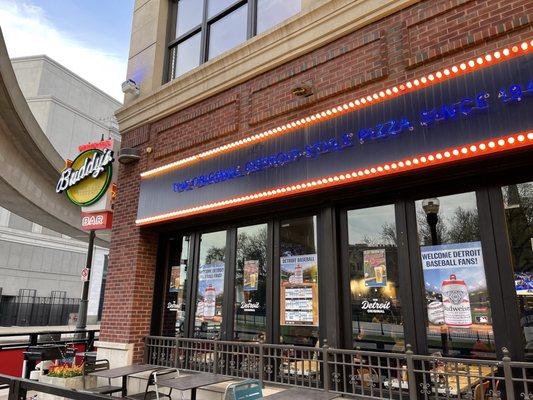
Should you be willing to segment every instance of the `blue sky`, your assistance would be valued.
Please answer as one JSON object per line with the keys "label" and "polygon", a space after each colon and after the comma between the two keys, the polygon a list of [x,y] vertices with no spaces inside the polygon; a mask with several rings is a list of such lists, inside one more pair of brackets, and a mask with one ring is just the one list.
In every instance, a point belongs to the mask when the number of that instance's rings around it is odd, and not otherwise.
{"label": "blue sky", "polygon": [[122,102],[121,82],[125,80],[129,47],[133,7],[133,0],[0,0],[0,22],[10,57],[18,57],[41,54],[47,55]]}
{"label": "blue sky", "polygon": [[105,49],[127,57],[128,53],[132,19],[133,0],[28,0],[27,2],[43,9],[47,17],[58,29],[67,33],[74,39],[87,44],[88,46]]}

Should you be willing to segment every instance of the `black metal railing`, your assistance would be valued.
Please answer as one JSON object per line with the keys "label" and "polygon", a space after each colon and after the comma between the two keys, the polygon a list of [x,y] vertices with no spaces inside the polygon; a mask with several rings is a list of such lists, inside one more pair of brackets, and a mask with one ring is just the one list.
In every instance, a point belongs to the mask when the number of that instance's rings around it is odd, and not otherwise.
{"label": "black metal railing", "polygon": [[30,289],[20,289],[18,296],[8,296],[0,294],[0,326],[52,326],[67,325],[71,315],[77,313],[79,305],[79,298],[70,298],[66,297],[66,292],[62,291],[52,291],[50,296],[36,296],[36,290]]}
{"label": "black metal railing", "polygon": [[[0,334],[0,372],[2,368],[2,362],[13,361],[3,359],[13,354],[8,350],[26,350],[29,346],[50,345],[54,344],[74,346],[75,345],[82,345],[84,351],[94,351],[94,344],[98,339],[99,333],[99,329],[87,329],[78,331],[72,330],[56,330],[40,331],[28,333],[4,333]],[[35,365],[35,361],[27,361],[26,368],[26,378],[28,378],[30,371],[34,369]],[[19,360],[21,364],[19,370],[22,371],[22,360]]]}
{"label": "black metal railing", "polygon": [[92,393],[84,391],[76,391],[53,385],[38,382],[26,379],[18,378],[0,374],[0,389],[9,389],[7,400],[15,400],[26,399],[29,391],[35,392],[37,396],[36,398],[39,399],[39,394],[44,393],[65,398],[76,400],[109,400],[109,396]]}
{"label": "black metal railing", "polygon": [[335,349],[325,345],[321,347],[308,347],[270,344],[254,342],[241,342],[148,336],[145,342],[145,362],[157,365],[175,367],[184,370],[210,372],[241,378],[253,378],[265,383],[296,386],[371,399],[471,399],[476,400],[499,399],[533,399],[533,363],[511,361],[507,349],[502,349],[503,357],[499,360],[470,359],[414,354],[408,345],[403,353],[390,353],[371,351]]}

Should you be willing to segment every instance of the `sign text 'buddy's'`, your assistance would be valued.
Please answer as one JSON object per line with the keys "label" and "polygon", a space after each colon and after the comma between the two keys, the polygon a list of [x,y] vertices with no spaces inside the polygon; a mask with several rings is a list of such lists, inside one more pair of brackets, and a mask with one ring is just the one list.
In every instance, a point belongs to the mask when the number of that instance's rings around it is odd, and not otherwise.
{"label": "sign text 'buddy's'", "polygon": [[105,167],[113,163],[113,151],[109,149],[105,149],[101,152],[97,152],[91,157],[86,159],[82,167],[77,170],[70,168],[65,169],[62,173],[56,187],[56,192],[61,193],[66,190],[75,185],[89,176],[96,178],[105,171]]}

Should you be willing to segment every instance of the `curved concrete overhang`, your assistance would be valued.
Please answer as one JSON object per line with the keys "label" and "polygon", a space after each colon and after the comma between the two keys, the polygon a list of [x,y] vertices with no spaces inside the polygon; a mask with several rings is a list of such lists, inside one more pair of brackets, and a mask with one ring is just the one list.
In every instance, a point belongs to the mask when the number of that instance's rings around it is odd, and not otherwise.
{"label": "curved concrete overhang", "polygon": [[[15,76],[1,30],[0,28],[0,205],[18,215],[45,227],[80,240],[87,240],[88,234],[81,230],[80,208],[69,202],[66,196],[56,194],[55,188],[60,172],[64,166],[64,161],[52,145],[36,121],[21,91]],[[96,244],[105,247],[109,247],[109,234],[98,234]]]}

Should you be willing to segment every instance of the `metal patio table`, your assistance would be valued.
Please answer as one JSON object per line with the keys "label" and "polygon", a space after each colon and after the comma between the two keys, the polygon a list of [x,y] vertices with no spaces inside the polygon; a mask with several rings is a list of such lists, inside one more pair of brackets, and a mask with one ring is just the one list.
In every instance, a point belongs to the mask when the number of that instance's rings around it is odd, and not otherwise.
{"label": "metal patio table", "polygon": [[284,399],[297,400],[327,400],[334,399],[340,396],[336,394],[319,390],[315,390],[303,388],[292,388],[264,397],[264,399],[273,400],[280,400]]}
{"label": "metal patio table", "polygon": [[162,367],[153,365],[145,364],[139,364],[135,365],[132,365],[94,372],[89,375],[105,378],[122,378],[122,397],[125,397],[127,394],[127,380],[128,376],[147,371],[161,369]]}
{"label": "metal patio table", "polygon": [[235,379],[234,377],[227,376],[209,373],[196,373],[191,375],[158,381],[157,385],[160,386],[176,389],[182,391],[191,390],[191,400],[196,400],[196,390],[200,387],[223,382]]}

